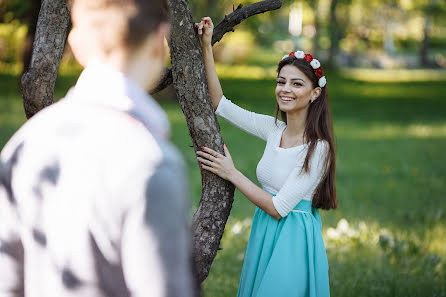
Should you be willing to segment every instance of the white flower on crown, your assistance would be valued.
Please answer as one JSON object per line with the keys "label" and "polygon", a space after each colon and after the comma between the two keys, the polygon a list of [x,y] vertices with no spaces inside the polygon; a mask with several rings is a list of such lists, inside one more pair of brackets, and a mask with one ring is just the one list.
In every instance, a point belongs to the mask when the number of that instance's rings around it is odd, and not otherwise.
{"label": "white flower on crown", "polygon": [[321,88],[325,86],[327,82],[325,76],[323,76],[319,79],[318,84]]}
{"label": "white flower on crown", "polygon": [[316,69],[320,67],[321,66],[319,61],[317,59],[313,59],[310,63],[310,64],[314,70],[315,69]]}
{"label": "white flower on crown", "polygon": [[295,57],[299,59],[303,59],[305,55],[306,54],[302,51],[296,51],[295,53]]}
{"label": "white flower on crown", "polygon": [[283,60],[289,56],[288,54],[286,55],[284,55],[282,59]]}

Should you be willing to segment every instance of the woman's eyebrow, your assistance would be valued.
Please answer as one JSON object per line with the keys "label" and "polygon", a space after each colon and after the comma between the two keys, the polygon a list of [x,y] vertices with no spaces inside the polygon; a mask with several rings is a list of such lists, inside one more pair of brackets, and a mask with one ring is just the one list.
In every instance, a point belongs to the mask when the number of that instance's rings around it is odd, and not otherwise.
{"label": "woman's eyebrow", "polygon": [[[303,82],[305,82],[303,79],[299,78],[292,78],[289,80],[293,80],[291,81],[295,80],[299,80]],[[280,76],[278,76],[278,77],[278,78],[285,79],[287,78]]]}

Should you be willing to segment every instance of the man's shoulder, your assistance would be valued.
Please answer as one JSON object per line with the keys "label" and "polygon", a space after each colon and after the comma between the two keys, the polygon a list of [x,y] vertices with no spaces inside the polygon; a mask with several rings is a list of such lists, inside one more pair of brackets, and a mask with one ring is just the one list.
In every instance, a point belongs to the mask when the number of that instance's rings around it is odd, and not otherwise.
{"label": "man's shoulder", "polygon": [[139,120],[124,112],[98,106],[93,106],[74,103],[63,99],[39,112],[19,129],[8,142],[2,152],[2,159],[7,159],[19,144],[33,148],[28,152],[37,157],[44,154],[55,153],[60,156],[70,157],[70,155],[82,159],[86,157],[99,162],[101,159],[112,158],[117,162],[155,162],[164,156],[163,149],[169,156],[172,150],[171,146],[153,133]]}

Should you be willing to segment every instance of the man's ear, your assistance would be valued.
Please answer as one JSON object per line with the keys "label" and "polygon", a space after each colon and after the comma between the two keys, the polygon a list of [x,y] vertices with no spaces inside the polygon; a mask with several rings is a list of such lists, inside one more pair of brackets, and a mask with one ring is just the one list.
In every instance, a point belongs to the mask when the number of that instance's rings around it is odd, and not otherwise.
{"label": "man's ear", "polygon": [[164,39],[166,38],[169,43],[171,27],[169,23],[165,22],[162,22],[158,27],[154,33],[154,40],[156,44],[153,54],[158,57],[160,56],[164,57],[165,53],[165,48]]}
{"label": "man's ear", "polygon": [[68,36],[68,43],[70,46],[74,56],[80,65],[84,67],[85,68],[87,64],[88,60],[88,47],[89,47],[86,42],[82,42],[82,37],[77,27],[73,27]]}

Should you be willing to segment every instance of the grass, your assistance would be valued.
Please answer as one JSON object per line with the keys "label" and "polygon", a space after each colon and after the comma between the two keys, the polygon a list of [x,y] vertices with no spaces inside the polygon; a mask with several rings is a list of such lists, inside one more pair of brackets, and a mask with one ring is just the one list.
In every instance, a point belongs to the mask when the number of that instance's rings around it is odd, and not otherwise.
{"label": "grass", "polygon": [[[331,296],[446,296],[446,204],[444,198],[446,191],[446,81],[420,81],[415,77],[408,82],[378,81],[369,77],[370,73],[365,73],[360,80],[353,80],[340,73],[327,73],[330,98],[333,115],[337,146],[337,190],[340,206],[336,211],[321,212],[323,223],[323,231],[330,267]],[[203,285],[205,296],[236,296],[237,288],[254,208],[237,190],[234,204],[217,257],[213,264],[210,275]],[[222,84],[226,96],[241,106],[260,113],[272,114],[274,107],[273,91],[275,82],[267,76],[257,76],[257,79],[223,79]],[[256,180],[255,169],[264,149],[263,142],[238,130],[220,120],[223,135],[237,167],[251,179]],[[15,75],[0,75],[0,148],[24,120],[20,96]],[[200,179],[194,153],[189,146],[191,142],[181,110],[175,101],[161,102],[172,123],[172,140],[182,152],[188,166],[191,194],[196,208],[200,194]],[[59,78],[56,89],[56,97],[61,97],[75,81],[75,76],[64,75]]]}

